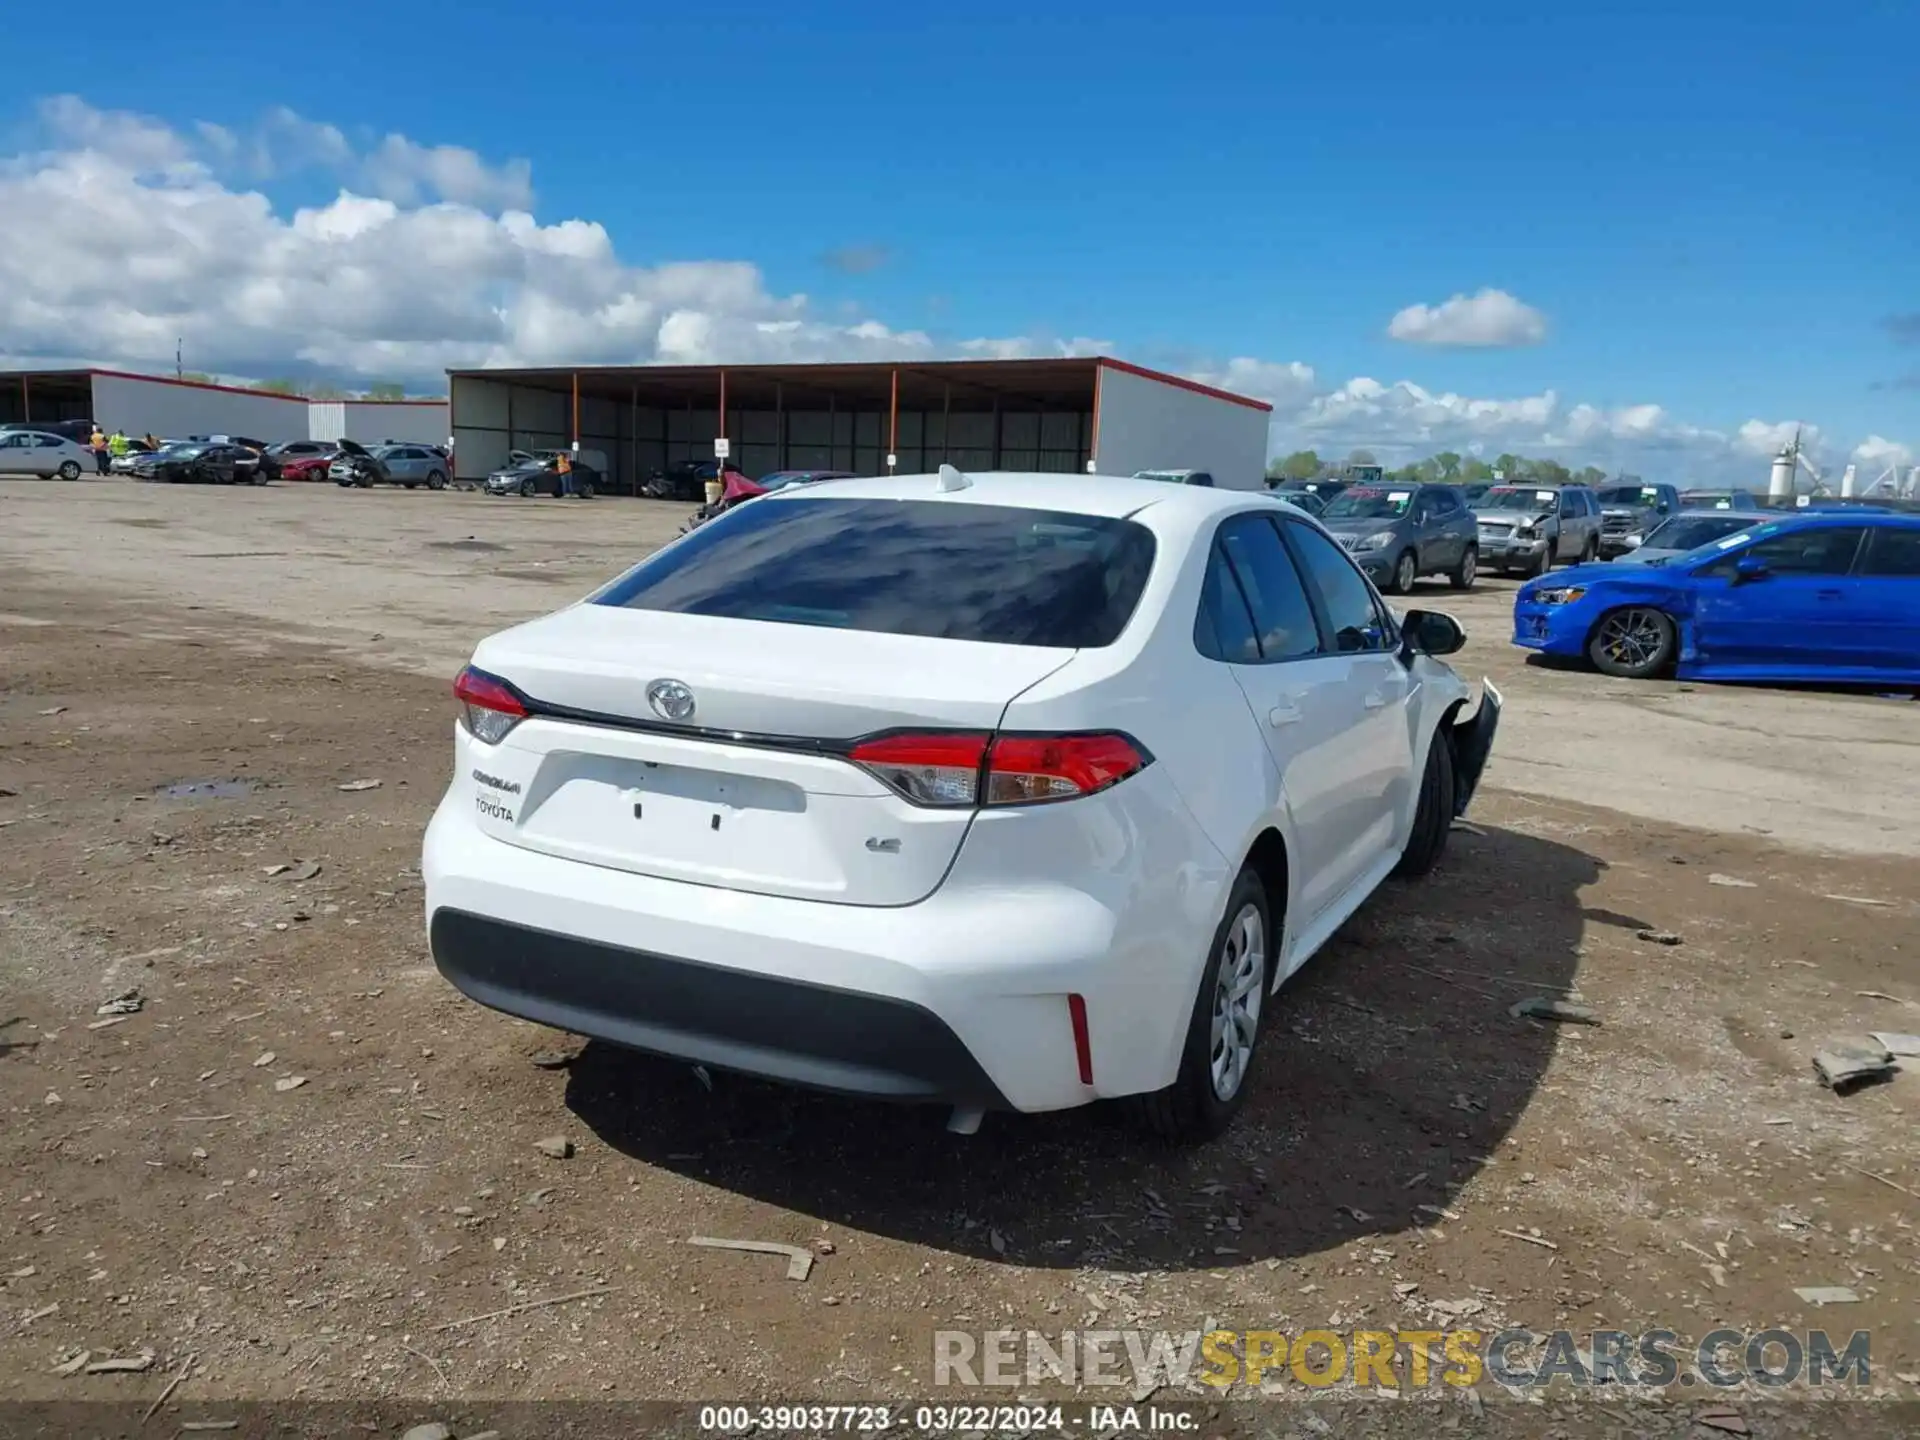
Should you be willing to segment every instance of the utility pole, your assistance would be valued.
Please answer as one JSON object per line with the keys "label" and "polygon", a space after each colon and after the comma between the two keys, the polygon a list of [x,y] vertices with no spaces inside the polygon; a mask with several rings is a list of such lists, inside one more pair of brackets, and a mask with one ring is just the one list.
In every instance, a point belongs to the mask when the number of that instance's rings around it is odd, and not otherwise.
{"label": "utility pole", "polygon": [[183,367],[182,352],[183,340],[177,337],[176,344],[176,379],[182,378],[184,373]]}

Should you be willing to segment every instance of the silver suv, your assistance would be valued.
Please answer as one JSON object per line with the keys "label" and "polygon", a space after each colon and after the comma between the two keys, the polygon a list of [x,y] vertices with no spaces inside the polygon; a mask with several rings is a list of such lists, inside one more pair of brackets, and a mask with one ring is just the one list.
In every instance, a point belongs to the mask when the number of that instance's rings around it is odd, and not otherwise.
{"label": "silver suv", "polygon": [[1646,535],[1681,509],[1678,490],[1670,484],[1647,484],[1634,480],[1610,485],[1597,491],[1602,507],[1602,525],[1600,539],[1600,558],[1610,560],[1631,552],[1642,544]]}
{"label": "silver suv", "polygon": [[1496,485],[1473,504],[1482,563],[1505,574],[1517,570],[1529,577],[1544,573],[1556,561],[1592,562],[1598,557],[1602,519],[1599,501],[1593,490],[1585,486]]}

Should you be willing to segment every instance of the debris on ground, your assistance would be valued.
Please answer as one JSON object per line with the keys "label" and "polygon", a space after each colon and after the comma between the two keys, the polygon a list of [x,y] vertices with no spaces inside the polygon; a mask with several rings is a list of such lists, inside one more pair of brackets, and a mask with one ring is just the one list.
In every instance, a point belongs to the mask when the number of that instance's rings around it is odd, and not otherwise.
{"label": "debris on ground", "polygon": [[130,989],[100,1005],[96,1010],[96,1016],[129,1016],[137,1013],[144,1007],[145,1001],[139,989]]}
{"label": "debris on ground", "polygon": [[1713,885],[1730,888],[1758,888],[1757,883],[1736,877],[1717,873],[1713,873],[1708,875],[1708,882]]}
{"label": "debris on ground", "polygon": [[1891,1032],[1871,1032],[1872,1038],[1887,1049],[1893,1057],[1920,1057],[1920,1035]]}
{"label": "debris on ground", "polygon": [[714,1086],[711,1074],[705,1066],[696,1063],[691,1068],[694,1075],[706,1091],[712,1093]]}
{"label": "debris on ground", "polygon": [[1887,908],[1891,906],[1892,902],[1868,897],[1834,893],[1823,895],[1822,898],[1843,903],[1871,907]]}
{"label": "debris on ground", "polygon": [[286,872],[292,868],[292,864],[283,862],[263,867],[262,873],[269,878],[276,877]]}
{"label": "debris on ground", "polygon": [[380,788],[383,782],[378,779],[360,779],[339,784],[336,788],[343,792],[364,792]]}
{"label": "debris on ground", "polygon": [[710,1237],[694,1236],[687,1243],[700,1247],[783,1256],[789,1260],[787,1276],[792,1281],[806,1281],[815,1260],[812,1253],[800,1247],[773,1242],[722,1239]]}
{"label": "debris on ground", "polygon": [[253,1068],[264,1068],[273,1064],[277,1057],[274,1051],[265,1051],[252,1062]]}
{"label": "debris on ground", "polygon": [[538,1309],[546,1308],[613,1293],[613,1287],[602,1285],[571,1293],[522,1302],[495,1310],[434,1325],[432,1329],[438,1333]]}
{"label": "debris on ground", "polygon": [[156,1358],[152,1352],[145,1352],[137,1356],[100,1359],[86,1363],[83,1370],[88,1374],[117,1373],[142,1373],[152,1368]]}
{"label": "debris on ground", "polygon": [[1869,1037],[1856,1037],[1835,1042],[1813,1056],[1812,1063],[1822,1084],[1839,1094],[1870,1082],[1890,1078],[1894,1068],[1888,1047]]}
{"label": "debris on ground", "polygon": [[63,705],[58,705],[38,711],[41,716],[56,716],[65,712],[67,707]]}
{"label": "debris on ground", "polygon": [[532,1058],[532,1064],[537,1068],[548,1070],[558,1070],[567,1068],[578,1057],[573,1052],[551,1050],[537,1053]]}
{"label": "debris on ground", "polygon": [[308,860],[300,862],[294,865],[286,872],[287,878],[293,881],[306,881],[317,877],[323,871],[320,862]]}
{"label": "debris on ground", "polygon": [[294,1075],[276,1079],[274,1086],[275,1090],[282,1093],[289,1092],[303,1086],[308,1082],[305,1076]]}
{"label": "debris on ground", "polygon": [[562,1160],[572,1158],[575,1152],[574,1146],[570,1139],[562,1136],[548,1136],[535,1141],[535,1148],[548,1157]]}
{"label": "debris on ground", "polygon": [[92,1351],[83,1349],[71,1354],[54,1365],[51,1373],[61,1376],[71,1376],[77,1374],[88,1364],[92,1357]]}
{"label": "debris on ground", "polygon": [[1677,933],[1650,929],[1642,929],[1637,932],[1637,938],[1643,941],[1664,946],[1677,946],[1683,943],[1683,937]]}
{"label": "debris on ground", "polygon": [[1694,1416],[1695,1424],[1725,1433],[1743,1436],[1752,1433],[1747,1423],[1738,1412],[1730,1408],[1717,1408],[1699,1412]]}
{"label": "debris on ground", "polygon": [[1597,1012],[1587,1007],[1559,999],[1544,997],[1532,997],[1518,1002],[1509,1009],[1510,1016],[1517,1018],[1524,1017],[1596,1026],[1601,1023]]}
{"label": "debris on ground", "polygon": [[1850,1288],[1842,1286],[1811,1286],[1807,1287],[1796,1287],[1794,1292],[1802,1301],[1817,1306],[1858,1303],[1860,1296]]}
{"label": "debris on ground", "polygon": [[454,1440],[454,1431],[442,1422],[431,1422],[413,1426],[403,1433],[400,1440]]}

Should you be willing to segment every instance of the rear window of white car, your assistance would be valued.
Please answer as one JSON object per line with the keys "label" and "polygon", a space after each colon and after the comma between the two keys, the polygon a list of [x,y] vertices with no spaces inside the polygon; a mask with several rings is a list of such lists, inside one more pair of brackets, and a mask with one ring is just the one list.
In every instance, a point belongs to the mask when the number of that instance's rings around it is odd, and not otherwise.
{"label": "rear window of white car", "polygon": [[593,596],[593,604],[913,636],[1052,648],[1098,648],[1114,643],[1132,617],[1154,561],[1152,532],[1130,520],[1014,507],[931,501],[813,497],[749,502],[705,525]]}

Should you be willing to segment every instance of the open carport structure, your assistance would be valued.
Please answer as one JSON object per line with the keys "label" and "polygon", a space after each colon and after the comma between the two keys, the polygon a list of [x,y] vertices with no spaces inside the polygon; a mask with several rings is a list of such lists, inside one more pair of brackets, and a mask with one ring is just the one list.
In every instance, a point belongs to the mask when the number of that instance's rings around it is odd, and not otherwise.
{"label": "open carport structure", "polygon": [[1189,468],[1211,472],[1219,485],[1249,488],[1262,483],[1270,408],[1262,402],[1103,357],[879,364],[501,369],[448,372],[452,429],[458,478],[476,481],[507,462],[510,452],[579,447],[606,456],[608,490],[633,495],[648,475],[681,462],[712,459],[724,439],[733,462],[752,477],[782,469],[832,469],[866,475],[923,472],[949,462],[964,470],[1127,473],[1146,468]]}

